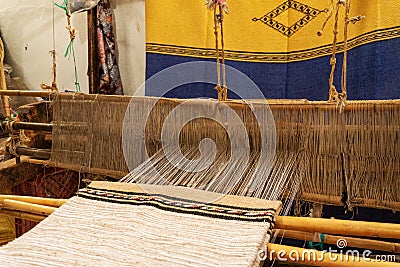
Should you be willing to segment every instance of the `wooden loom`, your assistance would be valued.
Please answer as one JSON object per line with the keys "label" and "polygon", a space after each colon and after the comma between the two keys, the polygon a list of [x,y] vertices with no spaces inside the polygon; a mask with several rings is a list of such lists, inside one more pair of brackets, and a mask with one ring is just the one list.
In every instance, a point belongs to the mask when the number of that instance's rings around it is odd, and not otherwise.
{"label": "wooden loom", "polygon": [[[348,101],[344,113],[339,113],[335,104],[302,100],[271,100],[267,102],[275,117],[278,135],[277,152],[298,153],[299,164],[298,168],[304,175],[299,198],[316,203],[381,208],[395,210],[400,210],[399,185],[396,180],[400,171],[399,149],[399,114],[400,100],[376,101]],[[122,151],[115,151],[115,139],[113,143],[105,144],[113,149],[116,154],[115,158],[120,166],[110,166],[100,160],[96,162],[82,162],[80,158],[67,160],[54,150],[52,160],[47,162],[28,159],[32,163],[37,163],[102,174],[118,178],[124,176],[128,171],[123,162]],[[130,97],[118,97],[78,94],[80,95],[59,95],[55,97],[59,104],[74,110],[84,102],[91,102],[90,106],[99,103],[109,109],[116,108],[116,102],[123,109],[131,99]],[[326,228],[315,228],[316,220],[307,220],[300,225],[299,219],[283,218],[278,228],[289,230],[298,230],[306,232],[320,232],[336,234],[359,235],[357,228],[350,228],[352,232],[339,232],[335,230],[330,231]],[[31,206],[27,209],[12,200],[3,201],[3,207],[9,215],[37,220],[43,219],[41,216],[50,214],[53,210],[48,208],[44,210],[39,206]],[[90,124],[89,121],[79,121],[81,126],[90,125],[96,129],[89,133],[104,132],[109,126],[116,127],[115,137],[119,134],[117,125],[104,124],[104,119],[98,124],[94,123]],[[49,96],[48,92],[11,92],[1,91],[1,95],[22,95]],[[227,101],[228,105],[238,112],[245,112],[249,109],[239,101]],[[171,110],[183,101],[166,99],[161,105],[162,109]],[[380,236],[399,238],[397,226],[389,225],[390,231]],[[54,135],[55,142],[72,142],[71,136]],[[155,153],[159,144],[154,140],[150,147]],[[72,135],[83,134],[78,128]],[[159,116],[161,112],[156,112],[159,121],[166,119]],[[371,232],[364,229],[364,235],[371,236]],[[364,148],[367,139],[372,146]],[[156,135],[161,130],[154,125]],[[315,221],[310,228],[303,226]],[[99,118],[100,114],[92,113],[93,117]],[[55,122],[50,128],[61,126]],[[37,129],[46,126],[37,124]],[[20,128],[35,127],[26,125]],[[121,112],[116,115],[121,118]],[[16,214],[17,210],[24,211]],[[16,122],[13,127],[18,127]],[[115,122],[115,118],[110,119]]]}
{"label": "wooden loom", "polygon": [[[303,236],[312,234],[308,232],[323,232],[331,234],[340,234],[365,237],[372,236],[384,238],[400,238],[400,229],[398,224],[388,224],[364,222],[358,222],[326,219],[304,218],[290,217],[284,216],[276,218],[275,228],[283,235],[287,234],[291,238],[297,238],[302,239]],[[0,213],[13,217],[36,221],[41,221],[57,209],[56,208],[64,204],[68,200],[29,197],[19,196],[0,196],[0,200],[1,206]],[[398,253],[400,248],[400,244],[373,240],[362,238],[335,236],[328,236],[334,240],[348,240],[348,245],[358,247],[386,251],[394,253]],[[350,260],[346,261],[340,260],[336,262],[326,259],[316,262],[310,259],[301,261],[301,263],[307,265],[330,266],[399,266],[399,264],[388,262],[381,262],[377,263],[364,260],[358,261],[354,256],[350,256]],[[268,251],[284,251],[289,255],[290,251],[294,251],[303,252],[303,249],[275,244],[268,244]],[[272,254],[275,259],[283,259],[277,254]],[[319,259],[322,254],[316,251]],[[290,262],[290,256],[285,258]],[[335,254],[332,256],[340,256]]]}
{"label": "wooden loom", "polygon": [[[337,160],[352,159],[354,152],[356,160],[363,160],[362,153],[370,153],[362,150],[363,140],[360,136],[359,129],[366,129],[371,126],[375,132],[369,133],[368,138],[374,135],[373,143],[381,144],[377,141],[382,137],[393,138],[384,143],[394,145],[399,131],[396,117],[400,106],[398,101],[348,101],[345,113],[337,112],[336,105],[321,102],[274,100],[269,105],[275,117],[277,128],[277,150],[283,157],[291,153],[298,153],[299,165],[293,166],[293,169],[303,170],[296,175],[305,174],[298,198],[313,202],[325,204],[343,205],[342,192],[348,186],[342,176],[345,167],[342,161],[332,163],[332,158]],[[122,150],[115,147],[115,142],[122,142],[118,138],[121,134],[122,115],[120,109],[125,110],[132,97],[126,97],[75,94],[60,94],[55,97],[54,113],[55,121],[51,124],[15,124],[11,127],[32,128],[48,130],[53,128],[53,143],[58,143],[61,152],[53,151],[51,161],[28,159],[27,162],[56,166],[86,172],[92,172],[119,178],[127,174],[128,169],[124,161]],[[373,224],[347,221],[340,227],[341,221],[319,219],[281,217],[282,220],[278,222],[277,229],[284,229],[289,238],[304,236],[308,232],[320,232],[336,235],[398,238],[397,225]],[[152,153],[156,152],[160,144],[157,140],[162,124],[169,112],[184,100],[174,99],[161,99],[149,121],[157,122],[156,125],[149,125],[149,147]],[[9,197],[3,203],[3,213],[11,216],[38,221],[43,219],[55,209],[43,209],[39,206],[19,206],[18,197]],[[399,201],[393,202],[370,198],[360,198],[355,202],[348,202],[355,206],[377,207],[397,210]],[[69,146],[80,147],[85,153],[91,145],[97,147],[95,140],[101,142],[102,149],[92,157],[92,162],[87,161],[89,154],[83,153],[82,157],[71,156],[64,150],[71,150]],[[238,101],[228,101],[227,104],[237,112],[248,116],[248,106]],[[373,121],[381,121],[382,125],[370,125],[364,121],[351,119],[357,112],[374,117]],[[393,151],[382,148],[381,153],[375,160],[398,160],[395,148]],[[367,241],[355,239],[355,243],[366,242],[366,246],[375,246],[375,241],[380,244],[376,246],[388,247],[397,254],[399,245],[395,243],[382,244],[373,240]],[[331,183],[327,185],[324,174],[318,173],[319,167],[324,164],[329,166],[328,175],[334,172],[336,179],[327,180]],[[86,104],[91,108],[91,116],[85,117],[80,117],[73,114],[72,110],[82,110]],[[378,181],[380,189],[392,182],[387,180]],[[248,129],[257,137],[256,131],[252,130],[254,124],[248,119]],[[61,106],[63,110],[64,121],[57,120]],[[346,148],[347,141],[351,138],[359,141]],[[399,197],[396,188],[387,199]],[[75,126],[73,131],[65,131],[68,126],[68,121]],[[377,228],[392,229],[385,233],[375,232]],[[92,116],[99,116],[103,120],[96,121],[90,120]],[[398,170],[388,169],[389,177]],[[389,152],[393,152],[393,159],[384,155]],[[69,114],[76,119],[71,121],[64,114]],[[319,164],[314,165],[308,160],[312,158]],[[92,136],[92,142],[84,141],[88,136]],[[305,148],[301,146],[294,146],[291,144],[306,144]],[[112,159],[106,158],[112,149]],[[331,153],[327,161],[324,161],[327,153]],[[265,105],[254,100],[254,105]],[[332,193],[332,188],[337,188],[336,195]],[[145,101],[147,98],[137,98],[137,101]],[[389,121],[380,120],[384,117],[391,118]],[[321,151],[319,153],[310,153],[309,150]],[[319,184],[316,174],[322,177]],[[104,132],[109,132],[108,137],[104,138]],[[35,199],[28,202],[41,203]],[[272,243],[270,249],[277,249]],[[288,251],[293,248],[282,247]],[[344,143],[338,144],[337,139]],[[205,126],[200,123],[200,128]],[[334,151],[338,151],[335,157]]]}

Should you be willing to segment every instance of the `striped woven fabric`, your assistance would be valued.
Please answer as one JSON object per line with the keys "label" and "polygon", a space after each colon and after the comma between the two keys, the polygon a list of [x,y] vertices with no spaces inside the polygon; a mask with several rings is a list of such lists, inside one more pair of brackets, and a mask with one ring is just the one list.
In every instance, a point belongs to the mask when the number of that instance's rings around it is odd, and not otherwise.
{"label": "striped woven fabric", "polygon": [[99,182],[95,182],[69,201],[31,231],[0,249],[0,266],[260,266],[260,260],[258,256],[264,249],[269,240],[276,213],[280,210],[281,203],[246,197],[229,196],[181,187],[145,185]]}

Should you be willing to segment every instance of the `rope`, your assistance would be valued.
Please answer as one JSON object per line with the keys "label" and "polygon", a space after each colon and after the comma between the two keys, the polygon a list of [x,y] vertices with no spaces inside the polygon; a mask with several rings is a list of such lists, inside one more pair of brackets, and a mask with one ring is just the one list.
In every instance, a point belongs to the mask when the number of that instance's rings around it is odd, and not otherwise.
{"label": "rope", "polygon": [[[223,12],[221,4],[219,7],[219,12],[221,16],[221,22],[220,26],[221,32],[221,39],[222,57],[222,65],[223,83],[223,89],[224,87],[227,91],[226,73],[225,58],[224,40],[223,22]],[[226,97],[227,99],[227,94]]]}
{"label": "rope", "polygon": [[337,61],[336,57],[337,45],[338,25],[339,15],[340,5],[340,1],[338,1],[336,5],[336,9],[335,18],[334,28],[333,32],[334,36],[333,42],[332,55],[330,62],[331,67],[331,71],[329,81],[330,90],[329,95],[329,102],[334,102],[338,101],[338,93],[333,83],[334,83],[334,75]]}
{"label": "rope", "polygon": [[[331,0],[331,7],[327,18],[323,24],[322,29],[316,33],[319,36],[321,36],[326,25],[329,20],[332,16],[335,9],[335,18],[333,34],[334,34],[332,53],[332,56],[330,62],[331,67],[331,71],[329,79],[329,98],[328,102],[332,103],[336,102],[340,112],[344,112],[343,111],[346,105],[347,97],[347,62],[348,40],[348,25],[351,21],[354,24],[364,18],[366,16],[358,16],[351,18],[349,17],[351,4],[351,0],[337,0],[335,8],[335,0]],[[338,25],[340,8],[341,4],[345,6],[344,25],[344,34],[343,59],[341,81],[341,93],[338,93],[334,85],[334,75],[336,67],[337,59],[336,61],[337,45]]]}
{"label": "rope", "polygon": [[44,90],[49,90],[58,91],[57,82],[57,69],[56,54],[57,56],[56,49],[55,30],[55,4],[54,0],[53,0],[52,11],[52,35],[53,49],[49,51],[50,54],[52,58],[52,70],[53,78],[52,85],[50,86],[44,83],[41,83],[40,87]]}
{"label": "rope", "polygon": [[213,11],[214,13],[214,31],[215,37],[216,55],[217,73],[217,84],[216,89],[218,92],[218,99],[220,99],[220,90],[222,89],[220,84],[221,84],[220,62],[219,54],[220,56],[219,49],[219,44],[218,39],[219,41],[218,30],[218,22],[217,11],[215,7]]}
{"label": "rope", "polygon": [[67,27],[66,27],[69,32],[70,37],[70,41],[68,46],[64,55],[65,58],[69,57],[72,55],[73,56],[74,66],[75,84],[76,90],[77,92],[81,92],[80,85],[78,78],[78,74],[76,60],[74,48],[74,41],[76,37],[76,31],[72,26],[71,19],[71,15],[69,11],[68,4],[69,6],[69,0],[64,0],[63,4],[62,5],[54,4],[58,7],[64,10],[66,14],[67,20]]}
{"label": "rope", "polygon": [[[222,3],[214,1],[212,4],[208,4],[209,8],[213,9],[214,17],[214,28],[216,51],[217,75],[217,85],[215,88],[218,93],[218,101],[226,101],[228,98],[226,76],[225,56],[224,47],[224,41],[223,24],[224,12],[228,12],[227,10],[226,3]],[[219,47],[219,34],[218,29],[220,29],[221,39],[221,54]],[[222,76],[221,73],[221,66],[222,68]],[[217,9],[218,6],[218,11]]]}
{"label": "rope", "polygon": [[347,60],[348,40],[348,25],[350,21],[349,18],[350,8],[351,4],[351,0],[347,0],[346,2],[345,11],[345,16],[344,37],[344,49],[343,47],[344,53],[343,57],[342,74],[342,82],[341,86],[342,92],[343,93],[339,94],[340,102],[339,102],[341,111],[344,107],[345,107],[347,98]]}

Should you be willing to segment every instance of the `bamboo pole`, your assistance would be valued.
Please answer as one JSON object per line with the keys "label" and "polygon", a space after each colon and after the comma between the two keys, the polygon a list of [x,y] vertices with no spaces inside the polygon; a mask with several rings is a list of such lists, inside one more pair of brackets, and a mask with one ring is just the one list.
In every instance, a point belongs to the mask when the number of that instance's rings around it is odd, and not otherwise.
{"label": "bamboo pole", "polygon": [[[294,108],[302,109],[303,107],[310,108],[317,108],[321,106],[331,109],[336,109],[336,104],[332,104],[325,101],[319,101],[297,100],[290,99],[284,100],[278,99],[268,99],[266,100],[252,99],[245,100],[254,105],[264,105],[268,104],[271,108],[275,107],[279,108],[287,106]],[[129,102],[134,98],[149,99],[149,97],[126,96],[108,95],[87,94],[81,93],[60,93],[60,95],[69,96],[75,100],[98,101]],[[348,100],[347,103],[349,106],[354,105],[354,108],[359,108],[363,105],[367,106],[371,109],[379,107],[387,108],[389,107],[400,106],[400,99],[395,99],[393,100]],[[160,98],[156,100],[161,104],[174,104],[178,105],[187,101],[189,99],[164,98]],[[243,100],[230,100],[222,102],[233,107],[240,107],[247,106]],[[203,101],[192,101],[195,106],[197,104],[202,105]]]}
{"label": "bamboo pole", "polygon": [[400,263],[388,262],[377,262],[372,259],[367,259],[362,257],[362,253],[358,258],[356,255],[346,254],[329,253],[321,251],[307,249],[276,244],[269,243],[267,247],[268,247],[267,255],[267,259],[271,260],[275,260],[283,262],[288,262],[305,265],[311,266],[332,267],[366,267],[370,266],[389,267],[400,267]]}
{"label": "bamboo pole", "polygon": [[[4,49],[4,45],[1,38],[0,39],[0,90],[7,91],[6,81],[5,77],[4,68],[3,60],[4,62],[4,54],[5,50]],[[11,116],[10,106],[9,99],[7,96],[3,96],[3,105],[5,110],[5,114],[7,118],[10,118]]]}
{"label": "bamboo pole", "polygon": [[67,199],[59,199],[47,198],[37,197],[27,196],[7,195],[0,195],[0,203],[1,203],[5,200],[14,200],[23,202],[27,203],[36,204],[58,208],[64,204],[69,200]]}
{"label": "bamboo pole", "polygon": [[[19,130],[25,130],[42,131],[51,132],[53,128],[53,124],[49,123],[45,123],[27,122],[23,122],[13,121],[9,123],[9,127],[12,129],[16,131]],[[7,126],[7,122],[3,122],[3,127],[6,126]]]}
{"label": "bamboo pole", "polygon": [[0,95],[3,96],[23,96],[40,97],[44,97],[46,98],[51,96],[51,95],[55,93],[51,91],[31,91],[25,90],[27,91],[17,90],[6,90],[2,89],[1,91],[0,89]]}
{"label": "bamboo pole", "polygon": [[46,218],[46,216],[42,216],[40,215],[23,212],[13,210],[1,209],[0,210],[0,214],[6,215],[13,218],[17,218],[35,222],[40,222]]}
{"label": "bamboo pole", "polygon": [[37,204],[33,204],[15,200],[10,200],[6,199],[2,201],[2,205],[0,206],[2,209],[15,210],[23,212],[30,213],[38,215],[42,215],[47,216],[54,212],[57,208]]}
{"label": "bamboo pole", "polygon": [[334,205],[338,205],[341,206],[342,204],[342,197],[340,196],[333,196],[316,194],[303,192],[302,191],[300,199],[312,202],[324,204]]}
{"label": "bamboo pole", "polygon": [[334,234],[354,236],[358,236],[382,238],[400,239],[400,224],[396,224],[372,222],[357,221],[316,218],[302,217],[280,216],[276,218],[275,227],[276,229],[280,229],[300,231],[313,233],[318,232],[328,234]]}
{"label": "bamboo pole", "polygon": [[[394,253],[400,253],[400,243],[393,243],[384,241],[367,239],[351,237],[346,236],[330,235],[325,235],[324,243],[333,245],[337,244],[339,240],[346,240],[347,244],[347,247],[361,248],[366,249],[372,250],[383,251]],[[312,241],[314,234],[309,232],[304,232],[288,230],[280,229],[275,229],[274,232],[279,237],[287,238],[291,239],[308,241]]]}
{"label": "bamboo pole", "polygon": [[[21,146],[16,146],[15,151],[17,155],[20,155],[33,157],[41,159],[46,159],[44,160],[50,159],[51,155],[51,150],[49,149],[42,149],[32,148]],[[7,151],[10,152],[12,151]]]}
{"label": "bamboo pole", "polygon": [[[316,218],[281,216],[276,218],[275,227],[276,229],[280,229],[310,232],[312,233],[317,232],[328,234],[338,234],[352,236],[360,236],[384,238],[400,239],[400,224],[379,223],[373,222],[352,221]],[[20,210],[20,211],[42,215],[49,215],[57,209],[52,207],[35,204],[32,204],[16,200],[4,199],[2,202],[2,207],[7,209]]]}

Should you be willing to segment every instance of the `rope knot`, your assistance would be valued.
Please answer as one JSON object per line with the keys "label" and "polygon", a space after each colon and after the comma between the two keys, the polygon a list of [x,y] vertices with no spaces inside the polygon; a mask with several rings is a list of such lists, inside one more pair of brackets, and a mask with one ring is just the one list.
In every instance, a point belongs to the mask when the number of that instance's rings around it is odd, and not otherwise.
{"label": "rope knot", "polygon": [[353,25],[354,24],[362,20],[363,19],[367,18],[366,17],[362,15],[358,15],[358,16],[353,17],[349,19],[349,23],[350,21]]}
{"label": "rope knot", "polygon": [[76,30],[74,28],[73,29],[71,25],[70,25],[66,27],[69,32],[70,38],[72,40],[74,40],[76,37]]}
{"label": "rope knot", "polygon": [[220,86],[222,85],[218,85],[214,88],[217,90],[218,94],[218,100],[221,101],[227,101],[228,97],[227,96],[227,88],[225,87]]}
{"label": "rope knot", "polygon": [[211,9],[216,9],[218,5],[226,14],[229,14],[229,8],[226,2],[226,0],[206,0],[206,5],[208,9],[213,10]]}

